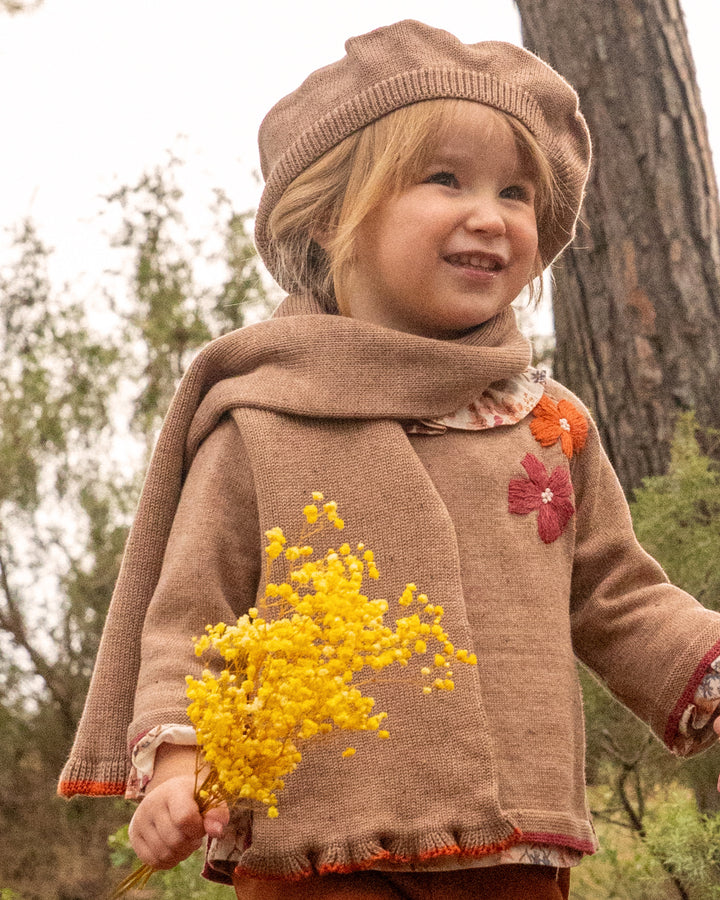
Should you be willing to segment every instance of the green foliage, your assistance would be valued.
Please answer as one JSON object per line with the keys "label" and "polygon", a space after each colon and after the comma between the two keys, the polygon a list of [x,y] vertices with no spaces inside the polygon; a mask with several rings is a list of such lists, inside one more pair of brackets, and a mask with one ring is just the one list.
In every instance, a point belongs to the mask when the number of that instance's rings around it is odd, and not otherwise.
{"label": "green foliage", "polygon": [[257,317],[264,317],[270,312],[270,301],[261,279],[258,257],[249,236],[254,214],[250,211],[236,212],[226,194],[217,190],[214,208],[215,215],[225,223],[223,243],[219,256],[226,264],[226,275],[213,301],[215,318],[220,331],[225,332],[243,326],[245,312],[249,310]]}
{"label": "green foliage", "polygon": [[182,194],[175,181],[173,173],[179,161],[172,157],[167,167],[156,167],[152,172],[144,174],[136,185],[123,187],[106,199],[112,204],[119,204],[122,214],[122,224],[114,245],[129,249],[132,263],[131,288],[133,303],[126,317],[132,329],[129,337],[137,339],[137,348],[143,358],[143,390],[136,402],[136,418],[141,431],[146,434],[153,433],[166,408],[187,363],[189,353],[209,340],[211,334],[198,305],[192,260],[193,247],[175,236],[183,223],[179,204]]}
{"label": "green foliage", "polygon": [[[48,251],[29,222],[23,222],[15,237],[12,262],[0,274],[0,291],[4,299],[0,325],[0,462],[4,475],[0,489],[0,633],[17,651],[1,655],[0,678],[6,710],[25,709],[29,695],[33,694],[32,715],[42,708],[45,713],[43,735],[53,736],[55,746],[66,746],[77,721],[76,693],[84,688],[88,662],[82,659],[87,639],[92,653],[96,643],[86,627],[89,615],[103,616],[108,598],[98,598],[92,613],[86,603],[81,610],[68,599],[58,597],[60,585],[89,564],[87,549],[79,545],[78,523],[70,530],[64,523],[65,516],[84,522],[97,481],[97,458],[110,425],[110,402],[117,389],[119,353],[91,333],[82,304],[52,290],[47,272]],[[96,533],[96,542],[104,544],[108,535]]]}
{"label": "green foliage", "polygon": [[4,477],[0,486],[0,502],[8,501],[25,511],[38,507],[41,476],[51,467],[54,490],[63,495],[68,488],[70,448],[91,446],[95,435],[108,425],[108,400],[117,387],[117,350],[90,336],[83,304],[57,294],[51,288],[47,267],[50,252],[39,238],[31,222],[24,221],[15,235],[12,263],[0,273],[0,294],[3,298],[0,328],[0,456],[3,463]]}
{"label": "green foliage", "polygon": [[[39,8],[42,4],[43,0],[0,0],[0,13],[4,12],[11,15],[24,12],[29,12]],[[0,893],[0,900],[12,900],[6,897]]]}
{"label": "green foliage", "polygon": [[183,192],[177,185],[182,162],[172,155],[166,164],[144,174],[134,186],[126,186],[107,197],[109,214],[122,216],[112,243],[125,252],[130,265],[128,275],[132,300],[124,316],[127,326],[126,343],[136,351],[135,370],[143,373],[135,400],[133,423],[141,436],[154,437],[179,380],[192,356],[213,337],[244,324],[248,309],[260,318],[270,311],[260,272],[260,264],[249,235],[250,212],[237,213],[223,191],[216,191],[212,209],[215,225],[209,229],[209,236],[203,240],[190,238],[183,211]]}
{"label": "green foliage", "polygon": [[[720,545],[720,471],[711,458],[701,452],[697,437],[698,426],[692,413],[686,413],[678,419],[671,454],[671,462],[667,475],[645,479],[631,506],[636,532],[641,543],[664,567],[671,581],[689,592],[705,605],[720,610],[720,567],[718,563],[718,549]],[[707,430],[703,433],[707,441],[716,441],[717,435]]]}
{"label": "green foliage", "polygon": [[[687,789],[672,783],[665,787],[658,787],[648,794],[644,838],[623,825],[598,820],[597,828],[602,847],[598,853],[588,859],[573,873],[571,900],[676,900],[682,895],[678,889],[679,882],[688,900],[717,900],[720,896],[720,816],[704,816],[698,812],[694,799]],[[605,788],[590,789],[591,804],[601,806],[609,800]]]}
{"label": "green foliage", "polygon": [[[611,823],[599,817],[596,821],[596,828],[601,847],[598,853],[584,860],[582,865],[573,870],[571,882],[571,900],[678,900],[678,892],[657,858],[652,855],[637,832],[623,824]],[[590,789],[589,794],[591,806],[595,808],[605,807],[613,801],[612,791],[604,786]]]}
{"label": "green foliage", "polygon": [[677,791],[671,800],[658,805],[647,818],[645,844],[654,858],[660,861],[666,870],[674,874],[685,886],[692,900],[720,900],[720,815],[706,816],[699,813],[694,798],[686,792]]}
{"label": "green foliage", "polygon": [[[204,854],[202,848],[173,869],[153,874],[142,894],[150,900],[174,900],[181,897],[185,900],[229,900],[233,889],[203,879],[200,874],[203,868]],[[139,864],[130,846],[128,838],[128,828],[126,824],[110,836],[111,860],[114,867],[124,870],[116,875],[118,882],[135,867]]]}

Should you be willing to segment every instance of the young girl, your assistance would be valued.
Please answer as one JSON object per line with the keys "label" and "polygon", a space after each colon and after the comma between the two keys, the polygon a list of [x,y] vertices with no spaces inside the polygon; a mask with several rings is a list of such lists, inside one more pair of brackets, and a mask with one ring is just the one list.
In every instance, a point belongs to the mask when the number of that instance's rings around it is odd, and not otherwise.
{"label": "young girl", "polygon": [[[626,504],[586,408],[568,391],[530,367],[530,346],[517,330],[510,303],[561,251],[573,235],[591,155],[588,134],[573,89],[542,61],[516,46],[494,42],[465,45],[449,34],[408,20],[347,41],[347,57],[316,72],[268,113],[259,135],[266,185],[257,215],[257,246],[269,269],[290,294],[271,320],[227,335],[201,352],[182,382],[159,439],[117,586],[76,746],[63,775],[61,793],[114,794],[141,799],[129,832],[140,859],[159,868],[172,866],[210,836],[206,874],[247,898],[568,898],[569,869],[597,847],[584,792],[583,720],[575,657],[579,657],[676,752],[691,753],[710,744],[716,700],[708,689],[720,649],[720,618],[671,584],[635,541]],[[368,742],[350,761],[310,744],[282,793],[280,818],[215,810],[202,817],[193,799],[195,752],[186,713],[185,674],[199,671],[190,636],[244,614],[264,589],[262,534],[273,525],[287,526],[317,488],[339,502],[352,536],[366,540],[382,563],[385,595],[398,597],[410,577],[443,609],[456,644],[476,650],[478,665],[457,667],[455,692],[426,696],[401,680],[379,683],[373,693],[392,724],[392,740]]]}

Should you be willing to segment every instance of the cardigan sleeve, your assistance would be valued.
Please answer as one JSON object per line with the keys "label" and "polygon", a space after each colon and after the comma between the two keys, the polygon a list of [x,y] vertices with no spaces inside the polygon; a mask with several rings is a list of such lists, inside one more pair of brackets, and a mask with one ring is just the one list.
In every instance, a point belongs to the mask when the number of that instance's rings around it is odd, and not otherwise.
{"label": "cardigan sleeve", "polygon": [[259,523],[252,472],[239,431],[230,416],[224,418],[200,446],[186,478],[168,542],[159,581],[148,610],[142,635],[140,668],[133,719],[128,731],[128,741],[132,746],[139,736],[162,723],[190,724],[185,711],[187,705],[185,675],[199,677],[204,663],[195,656],[192,638],[203,633],[206,625],[235,621],[255,603],[261,568]]}
{"label": "cardigan sleeve", "polygon": [[643,550],[634,534],[628,505],[613,469],[600,443],[596,426],[590,421],[587,444],[571,464],[576,507],[576,540],[572,580],[571,617],[575,654],[594,671],[620,701],[647,723],[669,748],[690,754],[710,745],[716,738],[708,727],[706,739],[685,745],[677,740],[680,722],[713,660],[720,654],[720,614],[704,608],[687,593],[670,584],[660,565]]}

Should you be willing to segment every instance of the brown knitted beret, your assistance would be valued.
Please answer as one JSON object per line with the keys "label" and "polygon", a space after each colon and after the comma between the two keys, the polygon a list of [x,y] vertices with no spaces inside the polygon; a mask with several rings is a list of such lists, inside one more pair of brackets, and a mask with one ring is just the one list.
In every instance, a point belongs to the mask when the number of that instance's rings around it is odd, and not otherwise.
{"label": "brown knitted beret", "polygon": [[[409,19],[347,40],[345,57],[312,73],[299,88],[275,104],[262,122],[259,133],[261,167],[266,183],[257,212],[255,235],[258,250],[272,275],[282,279],[266,229],[269,215],[290,182],[319,157],[354,132],[394,110],[420,101],[442,98],[465,99],[483,103],[513,115],[531,131],[551,165],[562,203],[555,228],[539,236],[539,248],[544,264],[549,264],[572,239],[588,172],[591,152],[589,135],[574,89],[546,63],[517,45],[492,41],[466,45],[449,33]],[[293,290],[295,285],[282,284],[285,289]]]}

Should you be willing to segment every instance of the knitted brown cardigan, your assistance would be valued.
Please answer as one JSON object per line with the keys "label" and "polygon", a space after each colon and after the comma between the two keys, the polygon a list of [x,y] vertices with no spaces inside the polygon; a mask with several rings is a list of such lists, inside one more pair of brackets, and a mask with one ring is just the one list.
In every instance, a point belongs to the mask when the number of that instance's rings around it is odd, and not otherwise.
{"label": "knitted brown cardigan", "polygon": [[[411,579],[446,609],[448,629],[459,646],[474,646],[479,656],[478,670],[456,666],[456,692],[426,697],[409,684],[377,685],[378,708],[389,711],[393,740],[369,744],[349,762],[323,748],[310,748],[284,791],[279,820],[256,817],[241,868],[256,874],[292,877],[314,870],[341,870],[450,853],[471,856],[491,852],[516,840],[553,842],[591,852],[595,843],[584,800],[582,716],[572,650],[602,675],[618,695],[671,745],[679,716],[720,643],[720,618],[674,588],[634,541],[624,500],[592,427],[587,446],[570,464],[558,447],[540,448],[527,424],[410,440],[397,420],[430,418],[450,413],[479,395],[488,384],[525,370],[530,354],[509,310],[457,342],[435,341],[321,313],[312,301],[289,297],[277,319],[230,334],[209,346],[193,363],[178,392],[158,442],[124,560],[75,747],[61,779],[60,793],[122,793],[128,770],[126,740],[146,728],[182,717],[182,685],[163,686],[159,641],[144,641],[159,658],[144,660],[145,677],[133,711],[144,616],[157,584],[184,476],[200,445],[230,409],[252,470],[260,531],[277,524],[290,529],[310,490],[321,489],[338,501],[350,525],[349,541],[362,539],[375,550],[383,572],[382,593],[392,600]],[[576,513],[561,536],[550,544],[540,541],[534,516],[514,516],[508,508],[508,482],[525,474],[521,462],[529,451],[572,474]],[[554,398],[572,396],[552,384]]]}
{"label": "knitted brown cardigan", "polygon": [[[324,311],[308,298],[288,297],[273,319],[231,333],[209,344],[194,360],[183,379],[167,415],[152,458],[107,619],[90,688],[73,750],[60,781],[61,794],[115,795],[124,792],[128,770],[127,729],[132,718],[136,678],[140,661],[140,637],[146,609],[156,587],[184,476],[199,445],[225,408],[235,405],[276,410],[311,419],[353,418],[362,432],[364,421],[424,417],[448,414],[476,396],[487,384],[523,370],[530,360],[529,346],[516,329],[512,313],[501,316],[459,343],[432,341],[364,325],[356,320],[320,314]],[[319,462],[316,478],[325,482],[321,466],[326,455],[321,437],[315,450]],[[279,463],[284,456],[292,463],[292,446],[283,453],[274,448]],[[391,447],[382,448],[383,466],[392,462]],[[199,405],[213,388],[212,401]],[[304,486],[294,497],[306,497]],[[288,496],[287,509],[297,509]]]}

